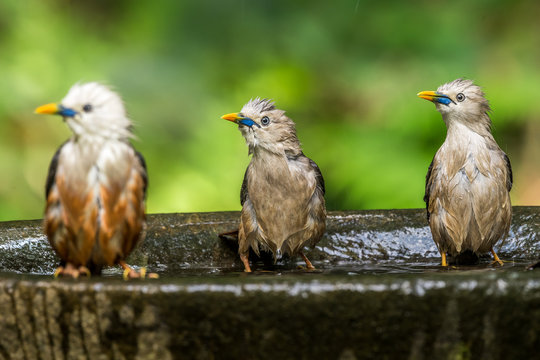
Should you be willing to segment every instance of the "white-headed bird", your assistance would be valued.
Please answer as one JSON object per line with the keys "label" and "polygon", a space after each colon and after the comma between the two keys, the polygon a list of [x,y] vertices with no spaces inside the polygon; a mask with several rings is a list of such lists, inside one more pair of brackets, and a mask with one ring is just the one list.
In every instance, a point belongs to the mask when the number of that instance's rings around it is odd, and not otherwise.
{"label": "white-headed bird", "polygon": [[271,100],[256,98],[249,101],[240,112],[225,115],[221,118],[236,123],[245,139],[252,157],[246,170],[241,190],[242,211],[238,236],[239,244],[239,254],[246,272],[251,272],[248,256],[250,247],[259,255],[259,249],[272,252],[275,260],[283,254],[295,255],[300,254],[309,269],[315,268],[301,250],[305,245],[313,245],[320,240],[326,228],[325,189],[323,177],[316,163],[303,154],[293,121],[285,115],[285,111],[276,108]]}
{"label": "white-headed bird", "polygon": [[494,251],[494,246],[506,237],[509,231],[512,214],[511,202],[509,193],[513,183],[511,166],[508,156],[500,149],[491,132],[490,107],[480,87],[465,79],[458,79],[441,86],[435,91],[422,91],[417,96],[435,103],[437,110],[441,113],[447,128],[446,139],[435,155],[427,173],[424,199],[426,203],[427,215],[433,238],[442,256],[442,265],[447,266],[447,253],[454,257],[466,252],[479,254],[491,251],[495,261],[503,264]]}
{"label": "white-headed bird", "polygon": [[81,274],[99,274],[104,266],[121,265],[124,269],[124,278],[145,277],[145,269],[138,272],[130,268],[124,260],[143,236],[145,227],[145,202],[147,182],[147,173],[144,158],[128,142],[133,137],[132,124],[127,116],[121,98],[107,87],[97,83],[74,84],[60,104],[52,103],[38,107],[35,112],[39,114],[60,114],[74,134],[56,152],[51,162],[46,183],[46,206],[44,218],[44,226],[49,242],[61,259],[61,264],[54,274],[77,277]]}

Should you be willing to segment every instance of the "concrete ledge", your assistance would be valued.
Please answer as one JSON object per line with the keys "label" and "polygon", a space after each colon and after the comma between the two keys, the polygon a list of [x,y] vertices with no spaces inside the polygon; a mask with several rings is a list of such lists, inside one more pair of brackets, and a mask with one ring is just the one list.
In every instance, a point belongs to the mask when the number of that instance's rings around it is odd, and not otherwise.
{"label": "concrete ledge", "polygon": [[533,358],[540,347],[540,283],[538,274],[482,271],[466,274],[450,274],[327,276],[313,274],[291,275],[281,279],[275,276],[249,276],[169,279],[143,283],[135,282],[125,283],[117,279],[73,281],[53,281],[49,278],[3,279],[0,283],[0,356],[7,359],[41,358],[124,359],[185,359],[211,358],[230,359],[249,358],[272,359],[307,358],[368,359],[457,359],[461,358],[514,359]]}
{"label": "concrete ledge", "polygon": [[[319,264],[349,262],[362,264],[372,262],[388,261],[397,262],[420,262],[431,261],[436,263],[439,256],[422,209],[384,210],[330,212],[327,221],[327,233],[315,248],[306,252],[311,259]],[[148,226],[146,239],[132,255],[128,262],[137,265],[147,265],[155,271],[176,273],[188,269],[213,268],[227,268],[242,269],[241,264],[233,248],[218,239],[216,234],[237,228],[239,212],[219,212],[214,213],[158,214],[148,216]],[[0,271],[41,274],[52,273],[58,262],[43,233],[41,220],[0,222]],[[515,207],[510,235],[498,252],[504,260],[540,260],[540,207]]]}
{"label": "concrete ledge", "polygon": [[276,266],[273,271],[244,274],[236,254],[229,245],[217,239],[217,233],[235,228],[239,213],[166,214],[150,216],[147,239],[129,260],[134,264],[145,265],[162,275],[155,281],[122,281],[119,270],[111,270],[107,276],[79,280],[53,279],[50,274],[58,262],[41,233],[41,221],[6,222],[0,225],[0,359],[239,359],[316,359],[325,358],[348,359],[517,359],[534,358],[540,347],[540,271],[525,271],[526,264],[540,258],[540,207],[515,207],[511,236],[498,253],[507,261],[504,267],[492,267],[487,259],[477,266],[442,269],[422,210],[330,212],[327,236],[309,254],[320,270],[313,272],[296,269],[296,261],[290,260]]}

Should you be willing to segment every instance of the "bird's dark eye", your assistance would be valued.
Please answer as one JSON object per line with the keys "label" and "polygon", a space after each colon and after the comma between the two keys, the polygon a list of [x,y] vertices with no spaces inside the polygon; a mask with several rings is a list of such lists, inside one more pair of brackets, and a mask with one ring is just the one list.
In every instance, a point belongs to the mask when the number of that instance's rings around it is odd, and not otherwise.
{"label": "bird's dark eye", "polygon": [[459,93],[458,95],[457,93],[456,99],[460,102],[464,101],[466,97],[465,96],[463,93]]}
{"label": "bird's dark eye", "polygon": [[85,105],[84,105],[82,109],[83,109],[84,112],[88,112],[92,111],[93,108],[91,104],[87,104]]}
{"label": "bird's dark eye", "polygon": [[265,126],[266,126],[270,123],[270,119],[266,116],[264,116],[261,120],[261,124]]}

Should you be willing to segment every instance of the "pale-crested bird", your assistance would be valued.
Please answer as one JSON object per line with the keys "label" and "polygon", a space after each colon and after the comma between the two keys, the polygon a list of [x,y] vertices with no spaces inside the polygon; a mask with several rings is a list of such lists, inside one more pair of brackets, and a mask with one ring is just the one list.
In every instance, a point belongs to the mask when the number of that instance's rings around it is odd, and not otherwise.
{"label": "pale-crested bird", "polygon": [[294,255],[299,254],[305,262],[308,269],[315,268],[301,250],[307,245],[313,245],[321,239],[326,227],[325,188],[323,176],[317,164],[303,154],[296,132],[295,123],[285,115],[285,111],[277,109],[271,100],[256,98],[251,100],[242,108],[241,112],[228,114],[221,117],[237,124],[249,148],[249,153],[252,157],[245,173],[241,189],[241,199],[242,209],[238,236],[240,257],[247,272],[251,272],[248,256],[250,247],[259,255],[259,250],[270,251],[274,256],[274,260],[284,254]]}
{"label": "pale-crested bird", "polygon": [[145,214],[145,201],[148,178],[144,158],[132,146],[128,140],[133,137],[132,124],[127,115],[121,98],[107,87],[98,83],[92,82],[83,84],[75,84],[59,104],[53,103],[38,107],[35,112],[39,114],[60,114],[74,134],[56,152],[50,164],[46,185],[46,207],[44,217],[45,232],[51,245],[62,260],[54,275],[77,277],[81,274],[99,274],[104,266],[122,265],[125,278],[145,277],[145,268],[138,272],[127,265],[124,260],[143,236],[146,225]]}
{"label": "pale-crested bird", "polygon": [[508,156],[500,149],[491,132],[490,107],[481,88],[469,80],[458,79],[441,86],[435,91],[424,91],[417,93],[419,97],[433,102],[442,116],[447,128],[446,139],[435,155],[427,173],[424,201],[426,202],[427,215],[433,238],[441,254],[443,266],[447,266],[447,254],[455,257],[468,251],[478,255],[490,251],[498,264],[503,265],[493,247],[507,236],[511,224],[512,210],[509,192],[513,182],[511,165]]}

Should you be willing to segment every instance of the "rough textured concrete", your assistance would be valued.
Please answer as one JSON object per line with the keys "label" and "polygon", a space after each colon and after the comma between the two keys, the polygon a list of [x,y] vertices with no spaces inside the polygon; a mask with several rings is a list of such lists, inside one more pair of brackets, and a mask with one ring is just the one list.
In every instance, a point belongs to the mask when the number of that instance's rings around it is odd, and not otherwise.
{"label": "rough textured concrete", "polygon": [[511,236],[499,252],[507,262],[503,268],[490,266],[488,259],[477,266],[442,269],[421,210],[334,212],[330,214],[327,236],[309,254],[320,270],[313,272],[296,269],[296,261],[288,261],[267,272],[259,265],[255,274],[244,274],[232,246],[217,239],[217,233],[235,228],[238,213],[150,215],[147,239],[130,259],[132,264],[145,265],[163,275],[156,281],[122,281],[118,270],[109,272],[107,276],[81,280],[55,279],[51,276],[56,260],[41,232],[40,221],[0,223],[0,359],[240,359],[297,359],[523,359],[540,358],[540,270],[526,271],[524,265],[540,257],[540,207],[517,207]]}
{"label": "rough textured concrete", "polygon": [[447,274],[335,276],[289,274],[279,278],[275,276],[229,276],[200,279],[186,278],[130,283],[115,279],[84,280],[79,282],[32,278],[6,278],[0,284],[0,328],[0,357],[8,359],[112,359],[170,359],[175,358],[198,359],[216,358],[231,359],[251,358],[274,359],[368,358],[379,359],[530,359],[535,357],[540,346],[540,280],[537,273],[482,271],[456,275]]}

